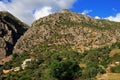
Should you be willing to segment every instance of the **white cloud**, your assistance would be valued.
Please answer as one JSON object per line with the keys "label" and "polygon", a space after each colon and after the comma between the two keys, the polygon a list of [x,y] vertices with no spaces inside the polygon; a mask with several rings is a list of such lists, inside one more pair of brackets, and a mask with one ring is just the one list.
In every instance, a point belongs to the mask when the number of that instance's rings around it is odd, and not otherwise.
{"label": "white cloud", "polygon": [[[12,1],[11,3],[5,2],[8,0],[2,0],[3,2],[0,1],[0,10],[4,10],[8,11],[13,14],[13,15],[17,17],[23,21],[29,24],[31,24],[34,20],[39,18],[42,17],[46,16],[47,15],[53,13],[57,11],[60,11],[62,9],[67,9],[71,8],[74,3],[76,0],[68,0],[70,1],[66,0],[12,0]],[[34,13],[33,15],[33,11],[35,11]]]}
{"label": "white cloud", "polygon": [[52,8],[50,7],[44,7],[41,9],[36,11],[34,15],[35,19],[38,19],[44,17],[42,16],[46,16],[52,13]]}
{"label": "white cloud", "polygon": [[98,16],[95,16],[95,19],[102,19]]}
{"label": "white cloud", "polygon": [[3,2],[0,2],[0,11],[2,11],[6,10],[6,7]]}
{"label": "white cloud", "polygon": [[93,11],[91,10],[85,10],[80,14],[86,15],[90,13],[91,12]]}
{"label": "white cloud", "polygon": [[116,16],[110,16],[103,19],[106,19],[111,21],[120,22],[120,13],[116,14]]}

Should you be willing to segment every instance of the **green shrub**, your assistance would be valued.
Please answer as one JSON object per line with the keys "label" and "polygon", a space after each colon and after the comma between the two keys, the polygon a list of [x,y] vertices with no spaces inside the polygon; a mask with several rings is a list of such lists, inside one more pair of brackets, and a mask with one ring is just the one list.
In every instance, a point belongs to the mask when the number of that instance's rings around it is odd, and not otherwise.
{"label": "green shrub", "polygon": [[110,58],[111,62],[113,62],[120,61],[120,54],[118,53],[116,54],[112,57]]}
{"label": "green shrub", "polygon": [[114,73],[120,73],[120,65],[116,65],[118,66],[112,68],[111,71]]}
{"label": "green shrub", "polygon": [[33,80],[28,76],[24,76],[19,79],[20,80]]}
{"label": "green shrub", "polygon": [[95,62],[90,62],[86,65],[88,66],[83,70],[82,75],[83,78],[88,79],[95,78],[95,76],[99,73],[104,74],[105,73],[105,69],[104,71],[100,66],[99,68],[99,64]]}
{"label": "green shrub", "polygon": [[81,69],[77,63],[72,61],[63,61],[59,62],[55,62],[50,65],[50,70],[51,76],[52,76],[61,80],[72,80],[78,76],[81,75],[82,70]]}
{"label": "green shrub", "polygon": [[15,60],[18,56],[19,58],[19,55],[15,53],[12,55],[12,60]]}
{"label": "green shrub", "polygon": [[97,69],[94,67],[90,67],[92,68],[87,68],[83,70],[82,75],[82,77],[86,79],[90,79],[96,76],[97,74]]}

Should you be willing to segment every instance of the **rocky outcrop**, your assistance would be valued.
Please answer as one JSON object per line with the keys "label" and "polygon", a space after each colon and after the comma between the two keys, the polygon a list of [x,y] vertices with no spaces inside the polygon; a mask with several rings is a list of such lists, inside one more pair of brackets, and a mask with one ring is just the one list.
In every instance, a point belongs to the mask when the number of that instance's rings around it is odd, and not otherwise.
{"label": "rocky outcrop", "polygon": [[11,13],[5,12],[0,12],[0,59],[6,58],[5,57],[10,55],[11,53],[12,55],[13,48],[18,39],[21,37],[21,34],[22,36],[27,29],[28,29],[28,25],[25,24],[10,14]]}
{"label": "rocky outcrop", "polygon": [[73,49],[78,50],[81,52],[85,50],[88,50],[92,48],[97,48],[102,46],[109,45],[118,41],[120,41],[120,23],[116,22],[112,22],[107,20],[99,20],[83,15],[77,13],[71,12],[67,10],[63,10],[59,13],[56,13],[40,19],[34,22],[30,28],[23,36],[19,39],[14,48],[14,52],[21,53],[24,51],[28,51],[32,48],[36,46],[41,44],[42,43],[46,43],[50,45],[70,45]]}

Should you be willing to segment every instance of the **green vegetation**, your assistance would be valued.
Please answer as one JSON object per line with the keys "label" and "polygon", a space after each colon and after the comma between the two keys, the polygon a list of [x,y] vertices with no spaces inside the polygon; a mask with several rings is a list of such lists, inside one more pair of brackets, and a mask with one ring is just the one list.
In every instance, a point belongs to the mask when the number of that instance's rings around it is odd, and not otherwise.
{"label": "green vegetation", "polygon": [[120,73],[120,64],[114,67],[113,66],[111,71],[114,73]]}
{"label": "green vegetation", "polygon": [[[26,52],[20,55],[16,54],[13,54],[13,56],[12,60],[8,63],[7,63],[2,67],[0,69],[11,69],[12,67],[21,66],[22,62],[26,59],[33,58],[33,59],[31,62],[27,63],[27,67],[23,70],[21,69],[20,71],[16,72],[12,72],[0,76],[0,79],[8,80],[8,78],[11,80],[16,80],[20,77],[21,77],[20,80],[46,80],[44,79],[51,80],[73,80],[77,78],[86,79],[92,79],[96,77],[98,73],[99,74],[104,74],[106,69],[111,62],[119,61],[120,57],[118,54],[114,55],[113,57],[109,57],[109,55],[112,50],[112,49],[119,48],[119,43],[116,43],[112,45],[96,49],[88,50],[90,51],[85,51],[84,53],[80,53],[71,49],[69,46],[70,45],[52,45],[50,46],[46,44],[41,44],[43,45],[33,47],[30,52]],[[116,65],[118,66],[112,67],[112,72],[115,73],[120,73],[120,65]],[[85,64],[87,66],[80,66],[81,64]],[[23,75],[24,74],[26,75]]]}
{"label": "green vegetation", "polygon": [[63,61],[59,62],[55,62],[50,65],[50,70],[51,76],[52,76],[61,80],[72,80],[80,75],[81,75],[82,71],[78,64],[76,62],[70,61]]}

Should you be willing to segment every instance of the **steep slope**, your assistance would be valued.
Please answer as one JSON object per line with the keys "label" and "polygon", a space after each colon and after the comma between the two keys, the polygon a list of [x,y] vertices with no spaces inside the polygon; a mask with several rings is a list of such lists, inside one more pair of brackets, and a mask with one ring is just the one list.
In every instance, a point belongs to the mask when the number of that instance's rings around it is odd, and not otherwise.
{"label": "steep slope", "polygon": [[[119,36],[120,31],[119,26],[120,28],[120,23],[113,22],[104,20],[98,20],[79,14],[65,10],[64,10],[59,13],[56,13],[43,18],[38,20],[33,23],[29,30],[27,30],[25,34],[19,39],[14,48],[14,52],[16,53],[12,55],[12,56],[11,60],[0,67],[0,80],[9,80],[7,79],[14,80],[90,80],[103,79],[107,79],[107,76],[105,78],[104,75],[108,75],[111,74],[113,78],[112,79],[120,80],[118,79],[120,79],[119,74],[120,76],[120,42],[116,41],[120,41],[120,34]],[[114,76],[115,73],[118,77]],[[23,53],[21,54],[16,54],[17,53]],[[96,48],[99,47],[101,48]]]}
{"label": "steep slope", "polygon": [[70,45],[73,49],[78,50],[81,52],[85,50],[89,50],[91,48],[97,48],[101,46],[109,45],[112,43],[116,43],[114,42],[120,41],[120,23],[108,21],[106,20],[100,20],[94,19],[90,17],[76,13],[68,11],[69,10],[63,10],[59,13],[56,13],[43,18],[38,20],[33,23],[31,28],[25,33],[25,35],[20,38],[16,44],[14,48],[15,48],[14,51],[16,53],[21,53],[24,51],[29,51],[31,48],[44,42],[49,44],[50,45]]}
{"label": "steep slope", "polygon": [[24,34],[24,32],[28,29],[28,25],[25,24],[19,20],[9,13],[4,11],[2,12],[0,12],[0,59],[4,58],[5,57],[10,55],[11,53],[12,55],[13,48],[15,44],[20,37],[20,36]]}

